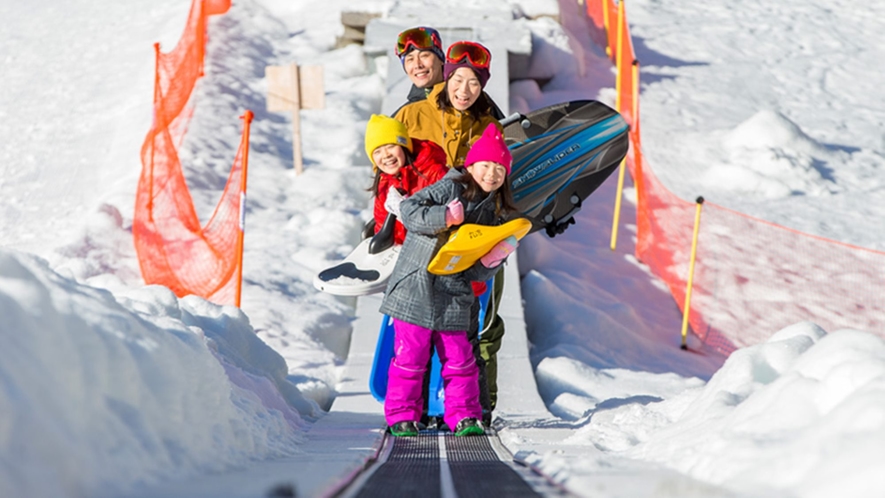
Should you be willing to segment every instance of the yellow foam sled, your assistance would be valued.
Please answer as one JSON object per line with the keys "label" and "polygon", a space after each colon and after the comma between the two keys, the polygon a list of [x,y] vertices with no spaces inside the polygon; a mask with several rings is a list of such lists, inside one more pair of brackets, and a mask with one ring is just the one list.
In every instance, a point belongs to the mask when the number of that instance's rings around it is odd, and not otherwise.
{"label": "yellow foam sled", "polygon": [[465,224],[459,227],[450,237],[447,243],[443,245],[428,266],[428,272],[439,275],[447,275],[460,272],[469,268],[492,249],[497,243],[512,235],[519,239],[523,238],[533,226],[527,218],[518,218],[498,226],[488,226],[473,224]]}

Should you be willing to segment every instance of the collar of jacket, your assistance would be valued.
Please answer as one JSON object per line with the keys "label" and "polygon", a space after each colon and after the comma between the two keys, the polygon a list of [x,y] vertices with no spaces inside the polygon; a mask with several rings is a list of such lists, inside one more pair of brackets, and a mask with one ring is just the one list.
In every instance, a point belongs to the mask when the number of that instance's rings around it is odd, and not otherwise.
{"label": "collar of jacket", "polygon": [[466,206],[467,211],[471,211],[476,210],[481,208],[485,205],[491,203],[494,196],[492,193],[485,193],[485,196],[479,200],[469,201],[467,207]]}
{"label": "collar of jacket", "polygon": [[446,86],[446,82],[444,81],[433,86],[427,94],[426,99],[432,102],[436,105],[438,96],[444,91]]}
{"label": "collar of jacket", "polygon": [[410,103],[420,101],[426,99],[428,94],[431,89],[429,88],[420,88],[413,84],[412,85],[409,92],[407,96],[407,102]]}

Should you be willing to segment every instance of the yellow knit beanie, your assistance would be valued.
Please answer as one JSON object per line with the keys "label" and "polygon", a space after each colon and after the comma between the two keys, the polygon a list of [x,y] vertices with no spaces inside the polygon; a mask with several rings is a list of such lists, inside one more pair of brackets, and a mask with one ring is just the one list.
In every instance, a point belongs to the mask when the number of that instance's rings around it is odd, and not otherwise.
{"label": "yellow knit beanie", "polygon": [[405,125],[398,120],[382,115],[373,114],[370,118],[367,125],[365,136],[365,146],[366,152],[374,167],[375,164],[372,155],[373,151],[380,146],[390,144],[398,145],[412,151],[412,143]]}

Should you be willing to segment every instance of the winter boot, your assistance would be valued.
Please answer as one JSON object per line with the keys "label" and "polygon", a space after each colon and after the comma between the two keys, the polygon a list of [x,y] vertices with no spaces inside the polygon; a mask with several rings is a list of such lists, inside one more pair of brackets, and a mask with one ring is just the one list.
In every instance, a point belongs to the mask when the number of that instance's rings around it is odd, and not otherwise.
{"label": "winter boot", "polygon": [[412,421],[402,421],[395,424],[389,428],[390,432],[393,436],[400,437],[410,437],[417,436],[419,432],[418,427],[416,422]]}
{"label": "winter boot", "polygon": [[455,436],[463,436],[482,435],[484,434],[484,430],[481,424],[476,418],[469,417],[461,420],[457,425],[455,429]]}
{"label": "winter boot", "polygon": [[[430,431],[435,431],[440,430],[442,423],[441,418],[437,417],[431,417],[429,416],[426,418],[427,422],[425,428]],[[422,421],[425,419],[422,417]]]}

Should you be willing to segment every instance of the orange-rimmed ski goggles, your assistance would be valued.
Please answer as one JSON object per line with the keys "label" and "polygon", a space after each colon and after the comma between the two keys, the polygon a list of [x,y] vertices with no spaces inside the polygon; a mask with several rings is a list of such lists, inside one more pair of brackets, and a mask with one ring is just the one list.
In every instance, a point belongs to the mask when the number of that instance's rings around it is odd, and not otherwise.
{"label": "orange-rimmed ski goggles", "polygon": [[459,63],[466,57],[469,63],[475,67],[485,69],[489,68],[491,59],[491,55],[488,49],[482,45],[474,42],[466,41],[460,41],[452,44],[448,49],[446,56],[446,62],[453,64]]}
{"label": "orange-rimmed ski goggles", "polygon": [[427,27],[418,27],[403,31],[398,35],[395,53],[400,58],[412,48],[419,50],[433,50],[435,47],[441,54],[442,50],[442,45],[440,36],[437,30]]}

